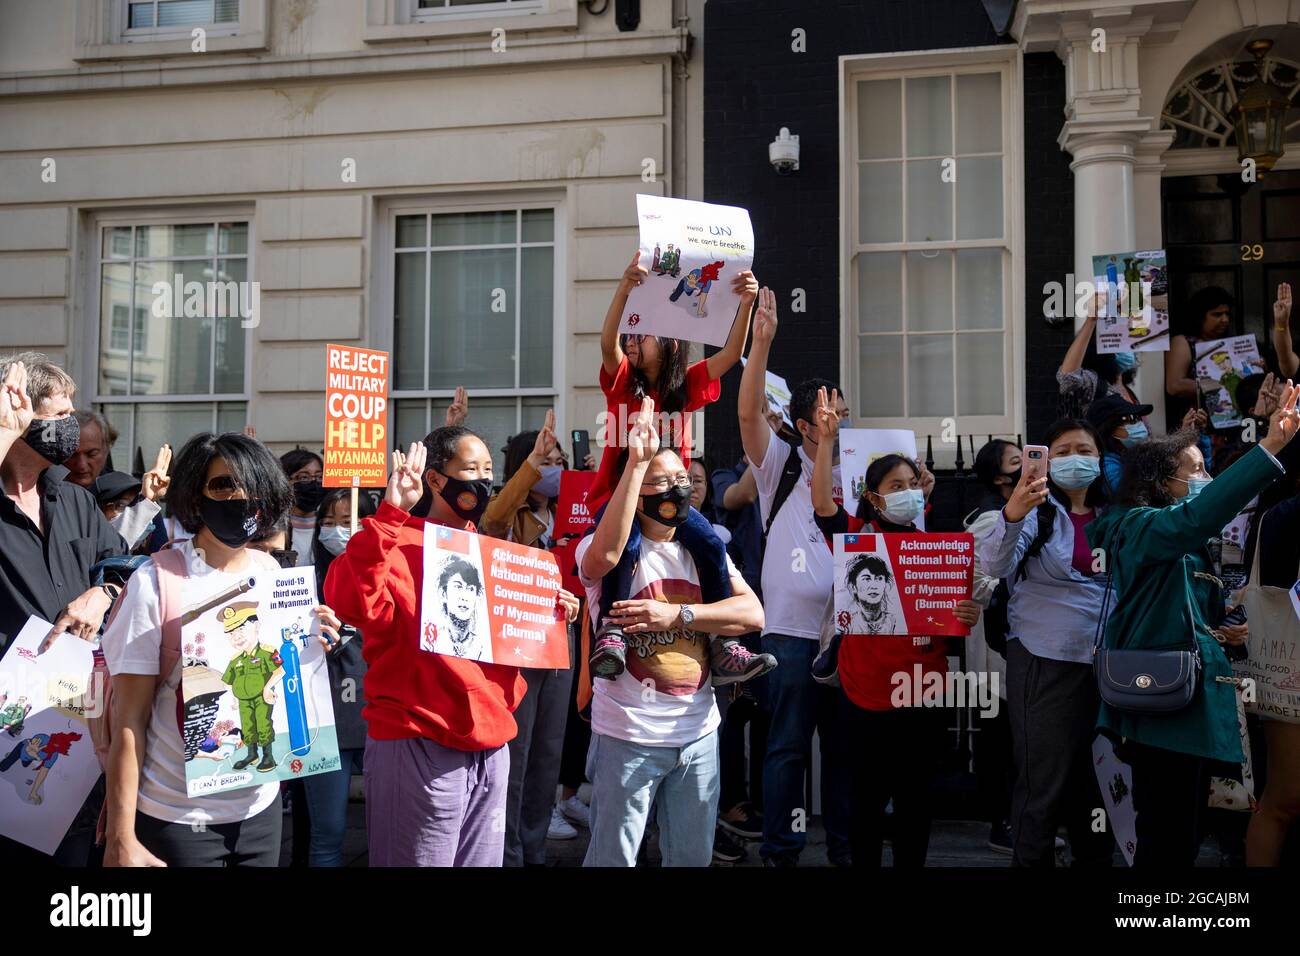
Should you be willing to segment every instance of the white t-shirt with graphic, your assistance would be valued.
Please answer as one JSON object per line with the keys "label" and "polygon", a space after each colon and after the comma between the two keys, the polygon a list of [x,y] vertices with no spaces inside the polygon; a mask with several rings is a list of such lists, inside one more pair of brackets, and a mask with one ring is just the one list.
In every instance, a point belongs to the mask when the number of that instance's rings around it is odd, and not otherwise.
{"label": "white t-shirt with graphic", "polygon": [[[279,783],[270,783],[198,797],[186,796],[183,741],[177,726],[176,698],[183,662],[178,660],[175,668],[158,686],[146,735],[144,759],[137,798],[137,810],[164,822],[211,825],[245,821],[268,807],[278,797]],[[158,571],[151,560],[131,575],[114,619],[103,635],[101,646],[110,674],[158,675],[162,633]],[[203,580],[206,594],[238,583],[242,575],[217,571],[198,558],[189,539],[176,547],[183,553],[190,577]],[[267,554],[249,549],[255,567],[277,572],[280,566]]]}
{"label": "white t-shirt with graphic", "polygon": [[[803,471],[772,524],[764,556],[761,581],[766,624],[763,633],[819,640],[825,623],[833,611],[834,566],[833,554],[816,523],[811,494],[813,462],[801,448],[797,449]],[[754,468],[762,521],[766,524],[791,446],[783,440],[770,439],[762,462]],[[836,502],[842,499],[841,473],[838,464],[833,471],[832,483]]]}
{"label": "white t-shirt with graphic", "polygon": [[[709,634],[676,627],[669,631],[627,635],[626,670],[615,680],[595,678],[592,706],[592,732],[647,746],[680,747],[697,740],[716,730],[721,720],[710,681]],[[667,603],[699,605],[703,601],[696,564],[684,546],[674,541],[656,542],[643,537],[639,564],[633,576],[630,599],[660,600]],[[580,580],[586,591],[593,636],[598,625],[602,581],[588,579],[581,571],[582,560],[594,537],[586,536],[575,549]],[[739,574],[728,556],[727,571],[733,578]]]}

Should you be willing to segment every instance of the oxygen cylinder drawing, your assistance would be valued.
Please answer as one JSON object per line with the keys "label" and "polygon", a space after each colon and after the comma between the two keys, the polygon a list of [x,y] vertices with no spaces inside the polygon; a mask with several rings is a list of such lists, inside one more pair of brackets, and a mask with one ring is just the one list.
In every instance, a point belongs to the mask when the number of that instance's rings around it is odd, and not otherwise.
{"label": "oxygen cylinder drawing", "polygon": [[1107,317],[1113,320],[1119,315],[1120,289],[1118,271],[1114,260],[1107,262],[1106,269],[1107,295]]}
{"label": "oxygen cylinder drawing", "polygon": [[285,627],[282,631],[282,642],[280,654],[284,675],[282,683],[285,710],[289,731],[291,752],[298,757],[306,756],[310,752],[311,746],[305,701],[305,694],[302,684],[302,671],[294,630]]}

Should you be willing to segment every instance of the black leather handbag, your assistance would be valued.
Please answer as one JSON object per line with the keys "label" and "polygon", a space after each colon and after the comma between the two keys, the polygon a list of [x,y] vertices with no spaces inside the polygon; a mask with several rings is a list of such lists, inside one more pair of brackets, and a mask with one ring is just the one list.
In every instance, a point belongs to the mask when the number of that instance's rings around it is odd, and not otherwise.
{"label": "black leather handbag", "polygon": [[1157,714],[1177,712],[1187,707],[1194,698],[1200,682],[1202,663],[1199,647],[1195,634],[1190,594],[1187,595],[1189,619],[1192,623],[1190,649],[1143,650],[1108,649],[1102,646],[1113,580],[1109,574],[1094,644],[1093,665],[1100,696],[1105,703],[1120,711],[1132,714]]}

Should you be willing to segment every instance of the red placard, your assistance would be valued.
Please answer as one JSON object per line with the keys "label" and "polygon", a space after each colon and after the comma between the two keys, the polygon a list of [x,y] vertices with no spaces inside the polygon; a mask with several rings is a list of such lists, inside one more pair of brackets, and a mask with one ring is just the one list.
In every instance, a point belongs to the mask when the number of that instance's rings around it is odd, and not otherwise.
{"label": "red placard", "polygon": [[838,633],[860,635],[967,636],[970,629],[956,619],[952,611],[958,601],[971,599],[974,558],[973,535],[964,533],[866,534],[835,534],[835,622]]}
{"label": "red placard", "polygon": [[575,534],[582,535],[594,522],[594,513],[587,505],[587,494],[597,475],[595,471],[576,471],[566,470],[560,474],[560,487],[552,535],[557,538]]}
{"label": "red placard", "polygon": [[551,552],[555,557],[559,565],[564,584],[564,588],[579,597],[585,597],[585,591],[578,577],[576,569],[576,548],[582,537],[574,537],[555,545],[551,548]]}
{"label": "red placard", "polygon": [[390,362],[388,353],[369,349],[328,344],[326,360],[326,399],[324,487],[383,487],[387,482],[387,399]]}
{"label": "red placard", "polygon": [[563,669],[569,667],[568,637],[564,609],[556,603],[562,581],[557,561],[550,552],[429,523],[425,528],[423,588],[419,640],[420,650],[503,665]]}

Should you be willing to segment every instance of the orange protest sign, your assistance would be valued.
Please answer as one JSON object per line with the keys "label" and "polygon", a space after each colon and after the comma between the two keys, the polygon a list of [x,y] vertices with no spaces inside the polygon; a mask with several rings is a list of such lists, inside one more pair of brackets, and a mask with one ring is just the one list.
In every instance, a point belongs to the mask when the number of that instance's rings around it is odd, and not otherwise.
{"label": "orange protest sign", "polygon": [[328,344],[326,360],[326,399],[324,487],[380,487],[387,483],[387,419],[389,356],[386,352],[356,347]]}

